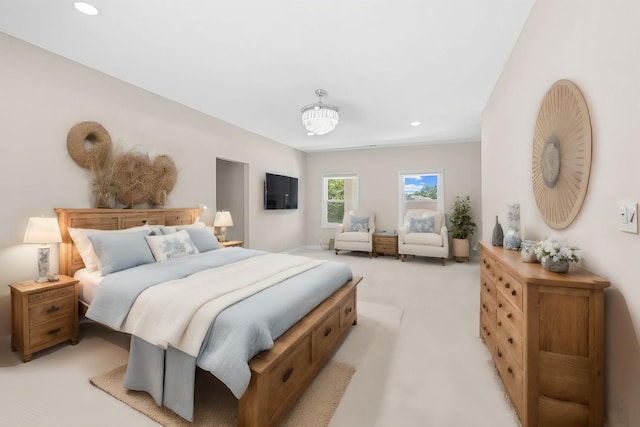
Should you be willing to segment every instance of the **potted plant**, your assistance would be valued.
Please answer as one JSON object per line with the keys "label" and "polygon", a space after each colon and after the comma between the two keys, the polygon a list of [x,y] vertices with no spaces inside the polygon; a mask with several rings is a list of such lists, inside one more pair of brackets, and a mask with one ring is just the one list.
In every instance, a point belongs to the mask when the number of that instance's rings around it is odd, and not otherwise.
{"label": "potted plant", "polygon": [[470,195],[463,198],[457,196],[453,204],[452,211],[449,217],[449,221],[450,225],[449,229],[453,238],[452,247],[453,255],[456,261],[460,262],[464,260],[469,260],[470,246],[469,238],[473,235],[476,225],[473,221],[471,206]]}
{"label": "potted plant", "polygon": [[578,262],[580,259],[577,254],[578,248],[568,241],[550,238],[544,238],[546,239],[536,244],[534,251],[537,257],[545,270],[561,273],[565,273],[569,271],[569,262]]}

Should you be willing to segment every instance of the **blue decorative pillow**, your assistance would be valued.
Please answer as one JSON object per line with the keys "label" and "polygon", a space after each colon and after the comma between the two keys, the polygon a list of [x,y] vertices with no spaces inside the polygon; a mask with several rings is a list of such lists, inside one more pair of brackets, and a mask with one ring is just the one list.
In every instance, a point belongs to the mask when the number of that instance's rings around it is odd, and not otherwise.
{"label": "blue decorative pillow", "polygon": [[88,237],[92,244],[98,260],[98,266],[102,275],[108,274],[137,266],[154,262],[154,258],[146,241],[145,238],[149,233],[148,229],[142,231],[123,233],[102,233],[89,235]]}
{"label": "blue decorative pillow", "polygon": [[198,253],[198,251],[191,239],[189,234],[185,229],[174,233],[157,236],[146,236],[147,243],[156,261],[160,262]]}
{"label": "blue decorative pillow", "polygon": [[348,231],[355,232],[368,232],[369,230],[368,226],[369,218],[367,217],[361,217],[351,216],[350,219],[350,226]]}
{"label": "blue decorative pillow", "polygon": [[178,227],[177,226],[178,230],[183,230],[187,231],[192,241],[200,253],[213,250],[220,248],[220,245],[212,230],[206,227]]}
{"label": "blue decorative pillow", "polygon": [[432,216],[429,217],[410,217],[410,225],[409,232],[414,233],[435,233],[435,218]]}

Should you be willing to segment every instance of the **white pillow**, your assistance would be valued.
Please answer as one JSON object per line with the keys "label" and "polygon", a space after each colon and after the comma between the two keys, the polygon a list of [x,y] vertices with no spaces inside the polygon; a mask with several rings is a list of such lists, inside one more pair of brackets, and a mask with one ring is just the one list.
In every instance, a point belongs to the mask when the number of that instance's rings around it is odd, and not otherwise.
{"label": "white pillow", "polygon": [[114,233],[133,232],[143,230],[151,231],[148,225],[143,225],[121,230],[109,230],[89,229],[68,227],[67,229],[86,267],[89,272],[94,272],[99,270],[98,258],[95,252],[92,244],[88,236],[93,234],[108,233]]}
{"label": "white pillow", "polygon": [[160,262],[178,258],[185,256],[199,253],[198,250],[191,239],[189,234],[185,229],[174,233],[164,235],[148,236],[145,237],[156,261]]}

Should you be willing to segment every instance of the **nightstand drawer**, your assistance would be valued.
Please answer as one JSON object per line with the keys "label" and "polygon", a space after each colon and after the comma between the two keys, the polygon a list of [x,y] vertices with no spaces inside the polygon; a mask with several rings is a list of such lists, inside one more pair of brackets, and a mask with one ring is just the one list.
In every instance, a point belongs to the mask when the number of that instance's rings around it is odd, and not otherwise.
{"label": "nightstand drawer", "polygon": [[50,300],[55,298],[66,297],[73,297],[75,291],[73,286],[67,286],[67,287],[35,293],[30,295],[28,299],[30,305],[39,303],[46,300]]}
{"label": "nightstand drawer", "polygon": [[68,317],[73,315],[75,302],[73,298],[67,297],[60,298],[43,302],[39,304],[34,304],[29,306],[29,324],[32,325],[63,317]]}
{"label": "nightstand drawer", "polygon": [[75,332],[75,324],[74,320],[71,316],[67,318],[62,318],[48,322],[32,327],[29,332],[29,347],[35,351],[42,345],[47,346],[70,339]]}

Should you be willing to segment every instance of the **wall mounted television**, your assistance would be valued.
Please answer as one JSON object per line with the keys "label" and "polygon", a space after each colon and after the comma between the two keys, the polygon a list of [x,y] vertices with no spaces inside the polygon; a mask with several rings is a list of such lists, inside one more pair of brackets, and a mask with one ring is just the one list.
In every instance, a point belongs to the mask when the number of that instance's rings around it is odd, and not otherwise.
{"label": "wall mounted television", "polygon": [[292,209],[298,209],[298,178],[266,173],[265,177],[264,196],[264,208],[267,210]]}

